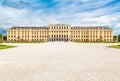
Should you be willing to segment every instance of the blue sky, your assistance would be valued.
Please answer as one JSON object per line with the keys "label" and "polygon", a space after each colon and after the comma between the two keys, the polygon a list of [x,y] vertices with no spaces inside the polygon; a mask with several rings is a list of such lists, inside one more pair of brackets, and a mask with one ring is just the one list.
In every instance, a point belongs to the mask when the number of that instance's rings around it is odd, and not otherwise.
{"label": "blue sky", "polygon": [[89,25],[90,26],[94,25],[94,26],[98,25],[103,26],[108,26],[114,29],[114,35],[120,33],[120,0],[0,0],[0,33],[1,33],[5,34],[5,30],[13,26],[46,26],[50,24],[54,24],[58,23],[69,24],[73,26],[79,25],[81,26],[85,26]]}

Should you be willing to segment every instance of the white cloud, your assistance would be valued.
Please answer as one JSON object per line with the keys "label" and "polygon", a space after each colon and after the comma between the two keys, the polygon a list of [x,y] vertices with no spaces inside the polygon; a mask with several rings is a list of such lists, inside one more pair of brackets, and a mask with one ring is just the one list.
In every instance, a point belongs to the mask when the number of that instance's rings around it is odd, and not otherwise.
{"label": "white cloud", "polygon": [[0,14],[0,27],[9,27],[18,23],[22,18],[21,18],[23,14],[27,13],[27,10],[23,10],[22,8],[22,10],[18,10],[13,8],[8,7],[4,7],[0,6],[1,13]]}
{"label": "white cloud", "polygon": [[[33,10],[25,8],[21,9],[13,8],[1,5],[0,6],[0,28],[8,28],[12,26],[34,26],[47,25],[55,23],[64,23],[74,25],[104,25],[113,26],[113,25],[118,28],[119,28],[119,24],[118,23],[120,18],[119,13],[120,15],[120,12],[115,12],[119,7],[119,5],[113,6],[115,7],[111,6],[103,7],[103,6],[113,0],[98,0],[95,2],[92,1],[94,0],[63,0],[54,0],[52,1],[56,2],[54,1],[59,2],[55,7],[56,7],[55,9],[49,8],[42,8],[35,10]],[[33,4],[37,6],[41,4],[42,5],[48,5],[46,4],[38,3],[40,4]],[[25,1],[30,3],[33,2],[34,2],[34,0],[30,1],[29,0]],[[19,0],[12,0],[14,2]],[[78,4],[78,3],[82,3],[83,4]],[[67,2],[72,1],[69,3]]]}
{"label": "white cloud", "polygon": [[117,23],[114,28],[120,28],[120,23]]}
{"label": "white cloud", "polygon": [[100,23],[104,23],[108,24],[112,22],[110,21],[116,21],[118,19],[116,18],[107,16],[107,15],[103,16],[102,16],[94,18],[85,18],[81,21],[91,23],[95,23],[99,24]]}

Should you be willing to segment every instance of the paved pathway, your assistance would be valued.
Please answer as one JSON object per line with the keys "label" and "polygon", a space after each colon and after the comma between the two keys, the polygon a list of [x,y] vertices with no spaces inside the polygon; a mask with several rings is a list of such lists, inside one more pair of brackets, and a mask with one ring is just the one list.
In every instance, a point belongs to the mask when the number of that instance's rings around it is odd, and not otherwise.
{"label": "paved pathway", "polygon": [[54,42],[54,43],[33,44],[13,44],[18,46],[17,48],[13,48],[4,50],[0,50],[0,81],[120,81],[120,50],[118,49],[107,48],[106,46],[112,44],[93,44],[69,43],[71,42],[65,43],[61,42],[61,43]]}

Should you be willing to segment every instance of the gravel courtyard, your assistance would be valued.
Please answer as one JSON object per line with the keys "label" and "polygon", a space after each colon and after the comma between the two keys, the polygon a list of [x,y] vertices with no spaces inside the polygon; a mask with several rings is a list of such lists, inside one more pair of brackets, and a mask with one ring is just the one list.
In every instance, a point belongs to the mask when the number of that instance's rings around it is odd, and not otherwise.
{"label": "gravel courtyard", "polygon": [[0,81],[120,81],[120,49],[107,48],[106,46],[112,45],[114,44],[95,44],[79,43],[65,42],[67,43],[61,42],[48,42],[50,43],[34,44],[12,44],[19,47],[15,48],[8,49],[2,50],[0,50]]}

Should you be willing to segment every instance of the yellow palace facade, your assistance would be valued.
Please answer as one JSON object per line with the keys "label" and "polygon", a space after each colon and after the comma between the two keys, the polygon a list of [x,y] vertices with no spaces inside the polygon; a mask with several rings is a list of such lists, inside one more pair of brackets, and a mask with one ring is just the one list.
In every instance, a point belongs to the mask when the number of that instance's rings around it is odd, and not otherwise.
{"label": "yellow palace facade", "polygon": [[68,24],[50,24],[52,25],[41,27],[13,27],[7,30],[7,41],[22,41],[33,42],[50,41],[71,41],[88,42],[97,42],[101,41],[106,42],[112,42],[113,40],[113,30],[110,28],[106,26],[90,26],[84,27],[76,26],[72,27]]}

